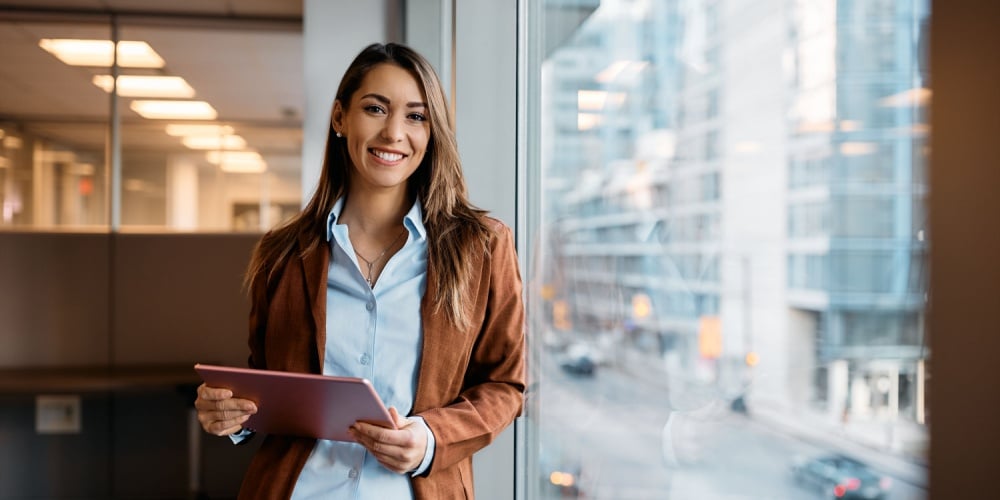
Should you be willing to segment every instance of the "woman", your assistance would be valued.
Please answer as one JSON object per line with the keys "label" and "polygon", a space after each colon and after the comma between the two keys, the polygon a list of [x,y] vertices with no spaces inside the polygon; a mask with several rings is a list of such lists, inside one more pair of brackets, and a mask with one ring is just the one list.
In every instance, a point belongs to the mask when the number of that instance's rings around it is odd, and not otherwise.
{"label": "woman", "polygon": [[[509,227],[469,204],[456,145],[453,124],[439,79],[423,57],[401,44],[374,44],[364,49],[347,69],[336,94],[320,185],[307,206],[293,220],[265,235],[256,247],[247,274],[252,303],[249,326],[250,367],[370,378],[394,418],[397,430],[361,423],[352,426],[355,443],[269,435],[255,454],[240,491],[240,498],[407,498],[424,499],[473,498],[472,455],[492,441],[521,412],[525,379],[522,283]],[[239,441],[250,433],[239,426],[257,409],[252,402],[234,397],[228,390],[201,385],[195,405],[204,430]]]}

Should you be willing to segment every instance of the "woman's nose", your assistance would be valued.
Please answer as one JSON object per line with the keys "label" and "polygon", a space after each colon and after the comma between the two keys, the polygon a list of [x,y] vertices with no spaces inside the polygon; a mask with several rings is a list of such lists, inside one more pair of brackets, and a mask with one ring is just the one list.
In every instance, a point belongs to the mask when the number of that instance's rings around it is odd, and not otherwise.
{"label": "woman's nose", "polygon": [[391,115],[385,120],[382,132],[383,138],[392,142],[397,142],[402,140],[404,134],[403,131],[403,118],[396,115]]}

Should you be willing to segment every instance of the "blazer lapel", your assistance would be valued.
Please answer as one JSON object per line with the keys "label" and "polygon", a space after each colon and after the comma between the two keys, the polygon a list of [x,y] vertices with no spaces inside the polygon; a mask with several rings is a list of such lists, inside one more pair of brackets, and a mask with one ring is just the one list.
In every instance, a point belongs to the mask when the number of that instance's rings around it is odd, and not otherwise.
{"label": "blazer lapel", "polygon": [[[320,243],[316,249],[301,257],[302,265],[303,281],[306,285],[307,301],[312,313],[316,350],[318,354],[317,365],[321,374],[324,364],[326,336],[326,286],[329,268],[329,248],[327,244]],[[306,248],[307,243],[304,237],[300,236],[299,248]]]}
{"label": "blazer lapel", "polygon": [[434,360],[439,361],[438,354],[447,348],[445,342],[446,325],[441,323],[441,314],[434,314],[433,298],[437,293],[438,284],[435,273],[428,260],[426,288],[421,301],[422,343],[419,369],[417,375],[417,385],[414,397],[414,404],[413,413],[426,410],[431,403],[436,390],[433,384],[439,374],[435,372],[441,368],[431,361]]}

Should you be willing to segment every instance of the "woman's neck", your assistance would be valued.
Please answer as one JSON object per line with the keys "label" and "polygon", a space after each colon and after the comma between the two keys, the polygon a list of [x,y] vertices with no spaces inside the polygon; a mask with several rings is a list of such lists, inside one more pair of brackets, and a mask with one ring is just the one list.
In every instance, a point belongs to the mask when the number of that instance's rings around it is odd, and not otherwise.
{"label": "woman's neck", "polygon": [[403,218],[408,211],[413,202],[404,194],[396,193],[352,192],[347,195],[339,220],[344,224],[370,235],[379,235],[388,232],[395,233],[397,228],[401,225]]}

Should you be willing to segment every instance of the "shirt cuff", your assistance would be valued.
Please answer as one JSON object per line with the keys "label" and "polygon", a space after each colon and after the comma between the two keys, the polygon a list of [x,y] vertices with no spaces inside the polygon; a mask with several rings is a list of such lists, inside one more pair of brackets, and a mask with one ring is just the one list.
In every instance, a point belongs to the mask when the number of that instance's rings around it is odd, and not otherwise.
{"label": "shirt cuff", "polygon": [[233,434],[228,435],[228,436],[234,444],[240,444],[249,439],[254,433],[254,432],[248,429],[244,428],[238,432]]}
{"label": "shirt cuff", "polygon": [[410,475],[415,477],[425,473],[428,470],[433,459],[435,447],[435,439],[433,433],[422,417],[417,416],[409,417],[409,418],[419,423],[420,426],[425,430],[427,438],[427,444],[424,457],[420,464]]}

